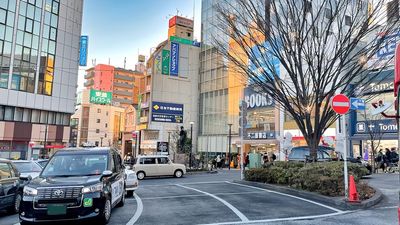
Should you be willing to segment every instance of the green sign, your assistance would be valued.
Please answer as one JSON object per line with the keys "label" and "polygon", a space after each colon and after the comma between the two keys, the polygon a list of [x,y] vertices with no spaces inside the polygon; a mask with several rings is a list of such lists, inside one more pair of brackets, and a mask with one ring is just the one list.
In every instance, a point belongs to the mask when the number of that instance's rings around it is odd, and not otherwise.
{"label": "green sign", "polygon": [[168,50],[163,50],[162,53],[162,74],[167,75],[169,75],[170,67],[170,51]]}
{"label": "green sign", "polygon": [[105,92],[97,90],[91,89],[90,92],[90,97],[89,101],[90,103],[99,104],[111,104],[112,97],[112,93],[110,92]]}
{"label": "green sign", "polygon": [[170,36],[170,41],[179,43],[188,45],[192,45],[193,43],[193,41],[186,39],[174,36]]}
{"label": "green sign", "polygon": [[91,207],[93,204],[93,199],[91,198],[84,198],[84,202],[83,203],[84,207]]}
{"label": "green sign", "polygon": [[140,124],[141,111],[142,95],[140,95],[142,94],[138,95],[138,102],[137,113],[136,120],[136,124]]}

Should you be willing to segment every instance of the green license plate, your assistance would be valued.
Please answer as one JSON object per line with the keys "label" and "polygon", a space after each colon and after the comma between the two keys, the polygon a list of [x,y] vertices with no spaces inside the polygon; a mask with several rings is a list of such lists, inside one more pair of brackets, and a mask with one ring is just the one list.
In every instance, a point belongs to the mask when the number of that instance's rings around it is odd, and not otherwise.
{"label": "green license plate", "polygon": [[65,215],[66,213],[66,209],[67,209],[66,205],[58,204],[49,204],[47,208],[47,214],[50,215]]}

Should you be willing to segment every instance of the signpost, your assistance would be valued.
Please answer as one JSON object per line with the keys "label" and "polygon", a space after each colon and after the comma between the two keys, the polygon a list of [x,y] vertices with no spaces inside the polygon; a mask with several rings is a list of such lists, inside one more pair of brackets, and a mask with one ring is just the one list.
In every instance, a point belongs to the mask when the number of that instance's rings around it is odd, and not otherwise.
{"label": "signpost", "polygon": [[[351,106],[350,107],[350,102],[349,98],[345,95],[341,94],[338,94],[333,97],[331,104],[332,109],[337,113],[341,115],[342,115],[346,114],[349,110]],[[344,149],[343,157],[344,161],[344,174],[345,192],[345,199],[348,200],[348,177],[347,158],[347,146],[345,146]]]}
{"label": "signpost", "polygon": [[350,102],[351,104],[350,109],[355,110],[364,110],[366,109],[365,100],[357,98],[350,98]]}

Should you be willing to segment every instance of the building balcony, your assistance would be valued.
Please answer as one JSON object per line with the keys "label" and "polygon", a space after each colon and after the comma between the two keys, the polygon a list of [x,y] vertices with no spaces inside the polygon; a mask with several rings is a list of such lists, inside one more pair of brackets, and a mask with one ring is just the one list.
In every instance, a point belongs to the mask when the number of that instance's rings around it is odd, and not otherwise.
{"label": "building balcony", "polygon": [[133,97],[133,93],[128,91],[117,90],[113,90],[113,93],[117,95],[127,96],[129,97]]}
{"label": "building balcony", "polygon": [[151,90],[151,85],[147,85],[145,90],[147,91],[145,92],[150,92]]}
{"label": "building balcony", "polygon": [[84,84],[85,87],[89,87],[94,85],[94,81],[92,80],[87,80]]}
{"label": "building balcony", "polygon": [[114,77],[116,79],[128,81],[134,81],[134,77],[124,76],[126,75],[115,74]]}
{"label": "building balcony", "polygon": [[115,102],[118,102],[122,104],[133,104],[133,100],[131,99],[127,99],[113,98],[114,103]]}
{"label": "building balcony", "polygon": [[85,74],[84,78],[87,79],[93,78],[95,74],[94,72],[88,72],[90,73]]}
{"label": "building balcony", "polygon": [[124,88],[133,89],[134,87],[134,85],[133,84],[129,84],[123,83],[115,82],[113,83],[115,87],[120,87]]}

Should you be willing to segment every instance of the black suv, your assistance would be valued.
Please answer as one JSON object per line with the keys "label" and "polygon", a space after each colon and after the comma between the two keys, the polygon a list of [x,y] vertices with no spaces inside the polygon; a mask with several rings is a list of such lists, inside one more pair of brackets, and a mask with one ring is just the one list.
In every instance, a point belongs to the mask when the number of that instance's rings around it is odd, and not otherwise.
{"label": "black suv", "polygon": [[[300,146],[302,147],[293,147],[290,154],[289,153],[288,160],[291,161],[301,161],[303,162],[307,160],[308,162],[310,159],[310,151],[309,147],[305,146]],[[332,161],[332,160],[328,152],[327,147],[322,146],[318,146],[317,157],[317,161],[321,162],[322,161]]]}
{"label": "black suv", "polygon": [[24,180],[28,181],[28,177],[21,177],[20,181],[19,173],[11,161],[4,159],[0,159],[0,210],[7,209],[9,212],[16,213],[19,211],[20,202],[22,198],[22,189],[24,184]]}
{"label": "black suv", "polygon": [[23,190],[23,197],[20,208],[20,222],[22,225],[37,222],[47,222],[77,220],[95,219],[97,224],[107,224],[111,216],[111,211],[114,206],[123,206],[125,201],[125,190],[124,167],[120,156],[116,150],[112,148],[91,148],[87,149],[75,148],[66,149],[60,150],[53,155],[48,163],[39,176],[26,185]]}

